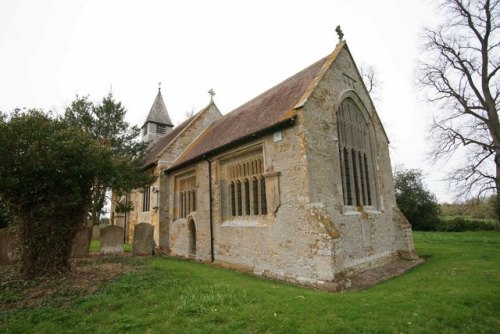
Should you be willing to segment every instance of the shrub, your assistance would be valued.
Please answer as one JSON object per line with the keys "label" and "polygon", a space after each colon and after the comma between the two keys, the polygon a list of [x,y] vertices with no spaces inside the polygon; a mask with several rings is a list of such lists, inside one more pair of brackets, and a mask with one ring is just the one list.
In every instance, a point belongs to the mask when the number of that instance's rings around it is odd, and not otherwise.
{"label": "shrub", "polygon": [[396,197],[396,201],[398,206],[411,224],[413,229],[418,230],[435,230],[435,227],[439,220],[439,206],[435,197],[424,185],[422,171],[417,169],[408,169],[410,170],[396,171],[394,174]]}
{"label": "shrub", "polygon": [[492,222],[482,220],[468,219],[461,217],[456,217],[450,220],[440,219],[435,227],[435,231],[453,232],[476,231],[487,230],[491,230],[495,229],[495,224]]}
{"label": "shrub", "polygon": [[9,206],[10,213],[15,216],[19,242],[20,262],[22,272],[29,277],[38,276],[69,270],[69,256],[72,240],[79,228],[83,226],[90,201],[92,183],[96,176],[109,168],[109,151],[102,147],[89,136],[59,119],[55,119],[41,111],[31,110],[24,113],[14,112],[9,119],[4,118],[0,119],[0,190],[0,196]]}

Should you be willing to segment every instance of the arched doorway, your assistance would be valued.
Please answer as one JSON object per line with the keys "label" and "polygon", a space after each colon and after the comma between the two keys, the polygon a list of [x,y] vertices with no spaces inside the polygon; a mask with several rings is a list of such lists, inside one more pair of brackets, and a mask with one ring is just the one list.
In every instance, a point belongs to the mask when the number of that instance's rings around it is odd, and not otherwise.
{"label": "arched doorway", "polygon": [[196,228],[193,218],[188,221],[188,251],[189,255],[196,255],[196,249],[197,251],[196,244]]}

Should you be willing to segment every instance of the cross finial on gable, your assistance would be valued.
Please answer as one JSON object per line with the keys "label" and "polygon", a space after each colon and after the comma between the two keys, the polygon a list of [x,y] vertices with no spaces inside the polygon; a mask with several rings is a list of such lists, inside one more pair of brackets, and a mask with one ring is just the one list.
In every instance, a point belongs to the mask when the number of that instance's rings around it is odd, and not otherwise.
{"label": "cross finial on gable", "polygon": [[339,42],[343,40],[343,37],[344,35],[340,26],[341,25],[338,25],[335,30],[338,36],[339,40]]}
{"label": "cross finial on gable", "polygon": [[208,92],[208,93],[211,97],[211,101],[213,101],[213,96],[214,98],[215,93],[212,87]]}

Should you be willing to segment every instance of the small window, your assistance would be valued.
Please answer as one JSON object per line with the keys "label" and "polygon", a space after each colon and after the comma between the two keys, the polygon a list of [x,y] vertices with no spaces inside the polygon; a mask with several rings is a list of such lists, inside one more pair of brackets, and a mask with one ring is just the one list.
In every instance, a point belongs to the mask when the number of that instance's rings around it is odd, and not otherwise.
{"label": "small window", "polygon": [[150,211],[150,187],[148,186],[144,188],[143,199],[143,212],[146,212]]}
{"label": "small window", "polygon": [[148,131],[148,124],[145,124],[142,128],[142,135],[147,135]]}
{"label": "small window", "polygon": [[258,215],[259,213],[259,189],[258,182],[257,178],[254,177],[252,181],[253,199],[253,207],[254,211],[253,213],[254,215]]}
{"label": "small window", "polygon": [[242,216],[242,194],[241,183],[242,182],[238,181],[236,183],[236,187],[237,205],[237,214],[238,216]]}
{"label": "small window", "polygon": [[244,179],[243,187],[244,185],[244,199],[245,205],[244,203],[245,211],[245,215],[250,215],[250,192],[249,185],[249,181],[246,177],[246,179]]}
{"label": "small window", "polygon": [[159,134],[165,134],[167,129],[167,126],[163,124],[156,124],[156,133]]}
{"label": "small window", "polygon": [[266,189],[266,185],[265,178],[263,177],[260,178],[261,186],[261,212],[263,215],[267,215],[267,208]]}
{"label": "small window", "polygon": [[231,210],[231,214],[232,216],[236,216],[236,207],[235,190],[235,186],[234,182],[231,182],[230,187],[230,192]]}

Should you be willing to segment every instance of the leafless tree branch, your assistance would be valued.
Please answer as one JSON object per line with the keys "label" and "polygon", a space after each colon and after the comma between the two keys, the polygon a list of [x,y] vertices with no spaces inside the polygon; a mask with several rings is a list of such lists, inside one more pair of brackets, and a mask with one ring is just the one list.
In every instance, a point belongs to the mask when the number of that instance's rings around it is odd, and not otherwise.
{"label": "leafless tree branch", "polygon": [[[500,70],[500,0],[440,0],[440,8],[443,12],[446,22],[437,28],[424,30],[425,43],[422,58],[419,65],[419,84],[435,110],[433,123],[431,127],[431,136],[434,143],[431,154],[434,160],[449,159],[460,151],[465,160],[461,168],[455,168],[450,174],[448,179],[457,187],[456,191],[466,195],[483,194],[493,190],[498,194],[500,187],[500,124],[498,115],[500,92],[499,74]],[[500,198],[497,205],[500,209]]]}

